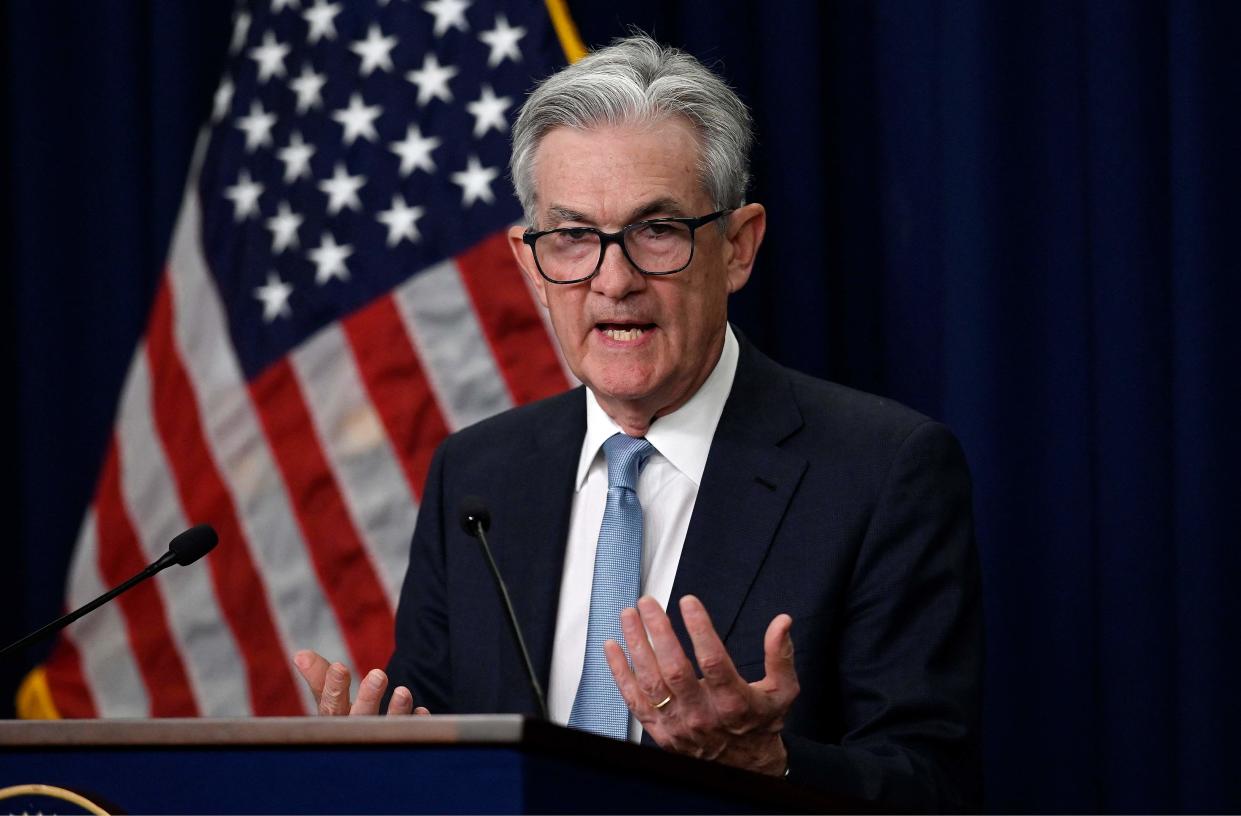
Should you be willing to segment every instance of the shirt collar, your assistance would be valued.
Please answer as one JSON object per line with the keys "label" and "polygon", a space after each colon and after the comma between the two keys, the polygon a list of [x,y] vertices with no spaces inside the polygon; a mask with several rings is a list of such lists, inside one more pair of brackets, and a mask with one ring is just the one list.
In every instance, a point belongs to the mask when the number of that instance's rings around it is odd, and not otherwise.
{"label": "shirt collar", "polygon": [[[683,406],[653,422],[645,437],[674,467],[700,486],[713,437],[735,377],[739,354],[739,345],[730,325],[726,325],[724,344],[719,360],[706,381]],[[599,405],[592,392],[586,388],[586,406],[587,428],[580,456],[575,489],[580,491],[592,465],[599,456],[603,442],[622,430]]]}

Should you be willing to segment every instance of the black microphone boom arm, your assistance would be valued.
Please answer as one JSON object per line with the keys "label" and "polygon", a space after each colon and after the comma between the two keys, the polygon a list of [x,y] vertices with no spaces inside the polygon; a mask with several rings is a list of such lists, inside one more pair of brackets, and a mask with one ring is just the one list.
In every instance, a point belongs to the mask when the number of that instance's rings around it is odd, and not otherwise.
{"label": "black microphone boom arm", "polygon": [[469,496],[463,499],[459,508],[459,516],[462,526],[466,533],[480,542],[484,556],[495,582],[504,607],[506,619],[521,656],[528,679],[540,713],[543,719],[549,719],[545,695],[534,668],[516,617],[507,587],[500,573],[484,533],[490,527],[490,515],[482,500],[474,496]]}
{"label": "black microphone boom arm", "polygon": [[205,524],[196,526],[179,534],[170,542],[168,552],[134,576],[85,605],[51,622],[0,650],[0,657],[62,629],[171,565],[176,564],[186,565],[196,561],[216,546],[218,538],[214,529]]}

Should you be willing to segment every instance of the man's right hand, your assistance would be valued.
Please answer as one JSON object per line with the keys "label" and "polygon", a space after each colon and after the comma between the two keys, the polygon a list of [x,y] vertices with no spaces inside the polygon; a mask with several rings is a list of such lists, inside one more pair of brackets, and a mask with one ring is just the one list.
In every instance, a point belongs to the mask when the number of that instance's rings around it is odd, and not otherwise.
{"label": "man's right hand", "polygon": [[[378,668],[371,670],[361,681],[356,700],[350,701],[351,672],[341,662],[331,663],[313,650],[301,650],[294,655],[293,662],[312,692],[317,702],[317,713],[324,716],[343,715],[379,715],[379,706],[388,682],[386,674]],[[424,707],[414,707],[412,693],[407,687],[399,686],[393,693],[387,711],[388,715],[430,715],[429,710]]]}

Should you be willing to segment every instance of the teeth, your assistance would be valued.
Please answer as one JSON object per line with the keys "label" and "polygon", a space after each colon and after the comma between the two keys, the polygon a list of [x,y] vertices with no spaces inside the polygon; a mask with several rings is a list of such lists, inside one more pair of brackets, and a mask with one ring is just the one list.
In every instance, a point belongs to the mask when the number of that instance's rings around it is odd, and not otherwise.
{"label": "teeth", "polygon": [[643,329],[635,327],[626,330],[612,329],[607,329],[603,330],[604,334],[611,339],[619,341],[630,341],[635,340],[643,334]]}

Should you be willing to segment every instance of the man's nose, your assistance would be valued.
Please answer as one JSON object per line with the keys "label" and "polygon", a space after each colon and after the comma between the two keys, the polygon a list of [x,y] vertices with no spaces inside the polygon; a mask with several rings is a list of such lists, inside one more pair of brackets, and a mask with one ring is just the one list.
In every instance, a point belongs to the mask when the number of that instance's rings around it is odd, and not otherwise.
{"label": "man's nose", "polygon": [[606,246],[598,274],[591,280],[592,290],[613,299],[620,299],[632,292],[646,288],[646,276],[631,264],[619,242]]}

